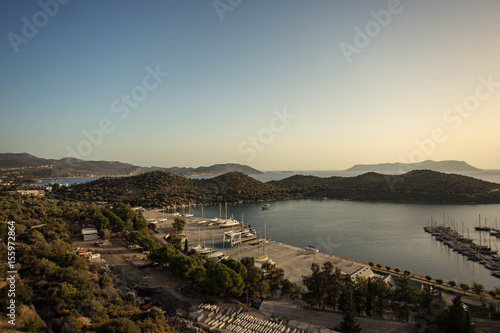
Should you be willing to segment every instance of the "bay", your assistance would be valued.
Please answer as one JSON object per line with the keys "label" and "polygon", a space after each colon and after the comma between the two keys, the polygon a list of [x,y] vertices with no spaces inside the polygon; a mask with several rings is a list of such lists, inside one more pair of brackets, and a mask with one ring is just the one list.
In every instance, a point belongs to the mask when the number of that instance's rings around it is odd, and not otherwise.
{"label": "bay", "polygon": [[[245,223],[253,226],[264,236],[264,232],[267,238],[299,247],[307,247],[310,232],[310,244],[316,247],[322,252],[387,265],[420,274],[471,285],[474,281],[483,284],[488,290],[500,286],[500,279],[493,277],[491,272],[478,263],[471,261],[436,240],[428,233],[424,232],[423,227],[429,224],[430,216],[439,223],[449,225],[473,239],[477,244],[490,242],[488,234],[475,231],[474,226],[478,225],[479,214],[481,214],[483,225],[485,217],[489,225],[495,227],[495,220],[500,213],[500,205],[429,205],[357,202],[330,200],[305,200],[272,201],[270,211],[263,211],[258,203],[250,204],[228,205],[228,213],[241,221],[243,212]],[[219,206],[204,207],[204,216],[208,218],[219,217]],[[496,250],[500,245],[500,240],[491,237],[491,247]],[[201,207],[196,207],[194,214],[201,217]],[[225,214],[225,208],[222,204],[222,218]]]}
{"label": "bay", "polygon": [[[355,202],[332,200],[290,200],[273,202],[271,211],[261,211],[261,204],[228,205],[229,214],[234,214],[235,218],[241,219],[241,214],[244,213],[245,221],[256,227],[262,234],[266,233],[268,238],[300,247],[307,246],[310,232],[310,243],[322,252],[373,262],[409,270],[415,273],[440,278],[446,281],[453,280],[459,283],[479,282],[489,289],[500,286],[500,279],[491,276],[490,272],[478,263],[469,261],[461,255],[451,250],[422,230],[428,224],[431,216],[440,223],[452,224],[461,233],[468,234],[477,243],[489,243],[490,239],[487,234],[475,231],[474,226],[478,225],[479,214],[486,219],[489,225],[495,227],[495,220],[500,214],[500,204],[480,205],[429,205]],[[310,171],[272,171],[250,176],[264,182],[283,179],[296,174],[323,177],[339,176],[344,177],[356,176],[365,173],[340,170],[314,170]],[[500,184],[500,170],[479,170],[460,174]],[[55,182],[73,184],[94,180],[100,177],[59,178]],[[219,216],[219,206],[204,207],[205,218]],[[491,238],[492,247],[495,251],[500,245],[500,239]],[[34,185],[45,185],[55,180],[47,179]],[[193,213],[201,217],[201,210],[198,206]],[[211,178],[202,176],[189,178]]]}

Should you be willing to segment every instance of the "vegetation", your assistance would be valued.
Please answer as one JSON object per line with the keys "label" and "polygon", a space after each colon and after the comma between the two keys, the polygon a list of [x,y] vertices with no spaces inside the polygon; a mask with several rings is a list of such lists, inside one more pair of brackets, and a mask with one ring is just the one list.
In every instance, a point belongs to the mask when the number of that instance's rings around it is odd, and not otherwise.
{"label": "vegetation", "polygon": [[[343,277],[339,269],[334,267],[331,262],[326,262],[321,266],[315,263],[311,265],[311,275],[303,276],[303,283],[306,288],[303,297],[304,301],[310,306],[326,310],[342,311],[344,315],[342,322],[337,329],[342,332],[359,332],[359,326],[356,322],[356,316],[363,315],[411,322],[418,321],[421,325],[419,332],[472,332],[470,316],[467,309],[461,302],[460,295],[455,298],[452,305],[448,307],[441,297],[440,293],[432,290],[428,284],[421,291],[415,288],[408,273],[397,277],[395,287],[391,288],[381,279],[364,278],[360,277],[353,280],[349,277]],[[491,302],[483,306],[486,314],[495,312],[495,303]],[[475,287],[479,290],[480,286]]]}
{"label": "vegetation", "polygon": [[[46,324],[54,331],[89,332],[168,332],[172,329],[166,325],[161,309],[153,308],[148,314],[140,310],[134,296],[117,291],[113,285],[112,275],[96,264],[92,264],[76,255],[71,246],[71,234],[84,224],[94,224],[103,239],[109,239],[111,234],[118,233],[149,251],[148,259],[188,280],[193,289],[218,297],[234,297],[247,302],[252,298],[266,295],[298,301],[302,299],[310,306],[342,312],[344,316],[339,328],[343,332],[360,332],[355,317],[361,315],[410,321],[420,318],[426,322],[427,332],[470,332],[470,315],[464,308],[459,297],[435,316],[421,316],[435,302],[442,302],[440,295],[428,289],[417,290],[410,279],[412,273],[406,269],[396,280],[396,286],[392,289],[381,279],[347,278],[330,262],[311,265],[311,275],[302,277],[304,287],[285,278],[283,269],[267,261],[260,268],[256,267],[254,258],[243,258],[239,261],[228,259],[217,262],[185,247],[182,254],[180,237],[170,236],[167,245],[162,245],[151,237],[144,217],[130,208],[128,201],[105,205],[60,199],[22,197],[15,195],[0,195],[0,253],[5,253],[6,221],[15,220],[19,260],[23,265],[16,268],[20,275],[16,288],[16,302],[21,305],[34,305],[44,322],[34,318],[26,323],[26,328],[35,331]],[[184,200],[217,200],[235,195],[242,200],[253,200],[264,192],[271,196],[287,195],[292,190],[277,190],[271,185],[263,184],[238,173],[229,174],[206,181],[192,180],[161,172],[140,175],[150,183],[163,182],[172,196],[162,194],[157,185],[144,187],[144,202],[157,198],[155,202],[176,202]],[[120,182],[105,178],[101,184],[116,184],[102,189],[85,184],[73,191],[59,192],[60,198],[86,196],[94,190],[104,197],[109,192],[118,194],[136,190],[133,186],[129,189]],[[475,283],[471,287],[461,283],[460,288],[465,291],[470,289],[479,296],[485,296],[483,285]],[[6,310],[7,290],[4,286],[0,291],[0,306]],[[176,217],[172,226],[180,232],[184,228],[185,220]],[[245,189],[247,180],[250,189],[236,193],[236,189]],[[484,308],[492,314],[491,304],[485,304]],[[382,265],[371,262],[370,266],[382,269]],[[132,185],[140,178],[128,177]],[[436,278],[436,284],[442,285],[444,281]],[[456,286],[455,281],[449,281],[447,285]],[[390,266],[384,266],[387,271],[393,270]],[[186,197],[186,191],[194,195]],[[425,276],[430,282],[433,277]]]}
{"label": "vegetation", "polygon": [[[99,207],[78,202],[73,202],[6,195],[0,195],[0,232],[1,236],[0,253],[5,254],[6,240],[6,221],[15,221],[16,233],[16,256],[18,274],[16,285],[16,310],[19,311],[21,306],[33,304],[44,323],[34,317],[24,325],[28,331],[39,331],[46,324],[54,332],[133,332],[150,331],[171,333],[172,329],[164,321],[154,320],[140,309],[135,301],[113,287],[111,276],[98,265],[89,263],[86,259],[81,258],[73,251],[70,236],[82,223],[93,223],[103,230],[124,230],[130,228],[134,234],[141,231],[134,230],[134,221],[141,220],[129,207],[118,204],[110,208]],[[5,312],[7,299],[7,287],[0,289],[1,312]],[[4,257],[1,262],[7,263]],[[2,269],[4,275],[7,269]],[[136,227],[142,223],[135,223]]]}
{"label": "vegetation", "polygon": [[354,177],[335,177],[325,178],[310,176],[297,175],[278,181],[269,182],[269,184],[289,191],[293,197],[325,197],[333,199],[345,199],[357,201],[386,202],[437,203],[458,203],[462,204],[477,203],[500,203],[499,184],[484,181],[461,175],[443,173],[427,170],[414,170],[402,175],[387,175],[370,172]]}
{"label": "vegetation", "polygon": [[155,171],[131,177],[119,177],[101,178],[92,182],[73,185],[71,189],[62,188],[58,192],[58,196],[86,201],[108,201],[119,200],[133,205],[150,206],[168,206],[172,207],[176,205],[193,203],[194,202],[208,204],[223,202],[253,202],[288,198],[287,191],[258,181],[240,172],[233,172],[209,179],[190,179],[167,172],[161,171]]}
{"label": "vegetation", "polygon": [[224,202],[255,202],[295,198],[307,198],[322,197],[363,201],[403,202],[422,203],[500,203],[500,185],[460,175],[447,174],[426,170],[415,170],[403,175],[384,175],[371,172],[355,177],[334,177],[326,178],[297,175],[278,181],[263,183],[240,172],[232,172],[209,179],[190,179],[163,171],[154,171],[136,176],[103,178],[87,183],[74,185],[71,189],[62,188],[58,190],[58,196],[86,201],[123,201],[132,205],[153,206],[159,207],[195,203],[210,204]]}
{"label": "vegetation", "polygon": [[175,217],[174,220],[174,222],[172,224],[173,228],[175,229],[177,234],[181,234],[183,230],[186,223],[185,219],[179,217]]}

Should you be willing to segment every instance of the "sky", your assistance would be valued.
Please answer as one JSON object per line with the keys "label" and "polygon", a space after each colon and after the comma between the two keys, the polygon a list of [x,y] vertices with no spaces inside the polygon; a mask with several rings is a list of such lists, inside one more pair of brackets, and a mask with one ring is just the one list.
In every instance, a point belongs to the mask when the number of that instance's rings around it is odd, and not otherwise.
{"label": "sky", "polygon": [[70,156],[88,160],[120,161],[142,166],[197,166],[231,162],[249,165],[262,170],[342,170],[356,164],[434,160],[462,160],[483,169],[500,169],[500,77],[499,2],[495,0],[444,0],[272,1],[226,0],[204,1],[139,1],[123,0],[97,1],[42,0],[6,2],[0,14],[0,152],[26,152],[39,157],[57,159]]}

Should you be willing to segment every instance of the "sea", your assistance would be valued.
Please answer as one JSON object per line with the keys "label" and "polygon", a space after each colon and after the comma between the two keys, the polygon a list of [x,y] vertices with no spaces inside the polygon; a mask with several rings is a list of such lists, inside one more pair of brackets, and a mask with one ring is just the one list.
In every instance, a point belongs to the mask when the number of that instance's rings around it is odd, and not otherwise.
{"label": "sea", "polygon": [[[432,224],[448,225],[466,236],[472,238],[476,244],[491,244],[492,249],[496,250],[500,248],[500,239],[490,237],[489,233],[476,231],[474,227],[479,225],[479,217],[482,224],[499,229],[500,204],[473,205],[379,203],[359,202],[322,199],[302,199],[270,202],[271,210],[261,210],[262,203],[227,205],[228,214],[255,227],[263,237],[296,246],[301,247],[312,245],[322,252],[356,259],[410,271],[417,274],[430,276],[448,281],[471,284],[477,282],[489,289],[500,287],[500,279],[492,276],[491,272],[477,262],[473,262],[439,242],[428,233],[424,232],[423,227]],[[282,179],[297,174],[323,177],[340,176],[356,176],[363,172],[329,171],[269,171],[252,177],[263,182]],[[500,184],[500,170],[482,170],[460,174]],[[225,218],[225,206],[204,206],[203,215],[208,218],[220,217],[220,210]],[[97,177],[58,180],[63,183],[86,182]],[[197,217],[202,215],[201,207],[196,207],[193,212]]]}

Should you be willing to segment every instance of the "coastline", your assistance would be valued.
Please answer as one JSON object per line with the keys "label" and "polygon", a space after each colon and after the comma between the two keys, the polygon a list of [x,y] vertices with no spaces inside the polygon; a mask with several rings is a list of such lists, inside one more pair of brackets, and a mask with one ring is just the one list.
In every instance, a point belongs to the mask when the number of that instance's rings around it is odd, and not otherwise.
{"label": "coastline", "polygon": [[[340,268],[343,274],[347,274],[353,277],[372,277],[385,279],[390,282],[390,276],[395,277],[404,275],[403,269],[398,273],[393,270],[387,270],[384,265],[380,268],[373,266],[368,262],[348,257],[320,252],[312,253],[303,248],[264,238],[262,246],[256,245],[243,244],[228,248],[223,246],[222,238],[224,232],[231,230],[233,228],[221,228],[217,226],[200,226],[198,222],[208,219],[194,216],[185,219],[186,223],[183,233],[188,239],[189,248],[194,248],[197,244],[211,246],[213,241],[214,249],[221,251],[232,259],[238,260],[243,257],[263,258],[262,262],[269,259],[285,271],[285,277],[293,282],[302,283],[302,277],[311,274],[311,264],[316,263],[321,266],[324,262],[330,261],[336,267]],[[168,219],[157,224],[157,229],[170,228],[175,216],[168,213],[160,213],[162,209],[150,209],[143,212],[145,219]],[[424,275],[411,273],[411,279],[417,284],[435,287],[440,277],[434,277],[430,282]],[[438,286],[442,291],[450,293],[460,293],[475,300],[474,294],[470,291],[466,292],[459,288],[460,280],[455,288],[444,284]],[[166,245],[164,238],[165,233],[161,231],[151,235]]]}

